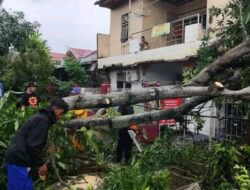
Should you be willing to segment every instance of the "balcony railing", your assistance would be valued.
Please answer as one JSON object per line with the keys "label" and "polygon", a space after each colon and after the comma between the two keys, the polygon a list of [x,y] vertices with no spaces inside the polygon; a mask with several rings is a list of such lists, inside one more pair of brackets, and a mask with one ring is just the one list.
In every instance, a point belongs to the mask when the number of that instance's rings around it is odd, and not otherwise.
{"label": "balcony railing", "polygon": [[[152,29],[152,28],[147,29],[132,34],[132,36],[136,35],[141,34],[141,36],[145,36],[146,41],[149,43],[149,49],[153,49],[168,46],[185,43],[192,41],[199,40],[201,40],[204,35],[206,28],[206,13],[199,13],[201,14],[197,14],[193,15],[180,19],[170,22],[170,34],[166,34],[158,37],[151,37]],[[122,54],[126,54],[129,53],[129,42],[126,43],[121,45],[121,50]]]}
{"label": "balcony railing", "polygon": [[[203,14],[199,14],[190,16],[183,19],[176,20],[172,22],[171,23],[171,30],[170,34],[167,35],[167,45],[172,45],[172,43],[175,44],[185,43],[185,35],[187,31],[185,31],[186,27],[187,26],[195,24],[200,24],[201,29],[205,30],[206,28],[206,15],[204,12]],[[202,30],[199,31],[199,27],[197,33],[200,34],[198,33]],[[199,37],[203,37],[202,36],[198,36],[198,41]]]}

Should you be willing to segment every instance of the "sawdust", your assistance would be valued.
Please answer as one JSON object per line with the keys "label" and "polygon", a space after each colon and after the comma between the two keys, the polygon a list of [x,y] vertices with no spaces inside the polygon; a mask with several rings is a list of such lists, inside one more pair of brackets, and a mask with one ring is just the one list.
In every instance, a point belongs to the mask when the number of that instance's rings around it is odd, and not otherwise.
{"label": "sawdust", "polygon": [[84,174],[84,178],[74,181],[76,183],[73,185],[72,186],[73,189],[78,189],[76,188],[81,189],[79,188],[84,189],[85,189],[89,186],[90,186],[94,189],[98,188],[97,187],[97,185],[100,181],[101,183],[101,179],[99,175],[95,175],[91,174],[93,175]]}

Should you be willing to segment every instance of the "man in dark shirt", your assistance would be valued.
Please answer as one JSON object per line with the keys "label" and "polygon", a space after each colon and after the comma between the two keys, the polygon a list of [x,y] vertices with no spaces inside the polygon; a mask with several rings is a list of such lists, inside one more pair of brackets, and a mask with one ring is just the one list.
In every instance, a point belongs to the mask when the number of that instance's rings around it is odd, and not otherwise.
{"label": "man in dark shirt", "polygon": [[[128,131],[130,128],[130,126],[123,128],[119,130],[118,145],[117,144],[116,157],[117,155],[116,160],[117,162],[121,162],[121,161],[124,155],[125,158],[125,164],[129,164],[128,163],[131,157],[132,148],[133,142],[130,136],[129,135]],[[134,114],[134,111],[133,106],[129,105],[121,105],[123,106],[119,106],[117,112],[120,112],[122,116],[123,115],[127,115]]]}
{"label": "man in dark shirt", "polygon": [[8,190],[32,190],[33,188],[32,176],[28,174],[30,174],[31,167],[39,167],[39,175],[46,179],[47,173],[47,167],[45,163],[42,158],[42,152],[45,146],[49,130],[54,123],[63,116],[63,114],[67,112],[68,106],[64,100],[59,98],[56,98],[51,101],[50,105],[42,109],[36,114],[30,117],[24,124],[17,132],[14,138],[8,148],[6,152],[6,166],[8,173]]}
{"label": "man in dark shirt", "polygon": [[142,36],[141,39],[140,46],[140,50],[143,51],[144,50],[148,50],[149,49],[149,45],[147,41],[146,41],[144,36]]}
{"label": "man in dark shirt", "polygon": [[40,100],[41,102],[39,94],[37,93],[36,92],[37,85],[36,82],[29,82],[28,84],[28,88],[26,93],[25,93],[21,99],[21,109],[24,110],[25,110],[26,107],[30,106],[34,108],[37,108],[35,107],[39,106]]}

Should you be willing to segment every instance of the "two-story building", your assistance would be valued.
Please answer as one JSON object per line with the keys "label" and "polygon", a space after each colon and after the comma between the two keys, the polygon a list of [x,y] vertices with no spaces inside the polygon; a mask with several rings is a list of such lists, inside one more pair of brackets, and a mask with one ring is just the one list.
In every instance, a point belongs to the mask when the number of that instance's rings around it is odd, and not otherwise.
{"label": "two-story building", "polygon": [[[111,12],[110,34],[98,34],[98,68],[108,70],[111,83],[111,88],[115,91],[119,88],[135,88],[142,87],[144,82],[159,81],[162,85],[173,84],[182,80],[182,74],[185,69],[195,66],[197,53],[203,37],[207,29],[215,23],[208,23],[209,9],[213,6],[222,6],[229,0],[148,0],[100,0],[95,3],[102,7],[110,8]],[[148,45],[146,50],[141,50],[142,43],[141,39],[143,36]]]}

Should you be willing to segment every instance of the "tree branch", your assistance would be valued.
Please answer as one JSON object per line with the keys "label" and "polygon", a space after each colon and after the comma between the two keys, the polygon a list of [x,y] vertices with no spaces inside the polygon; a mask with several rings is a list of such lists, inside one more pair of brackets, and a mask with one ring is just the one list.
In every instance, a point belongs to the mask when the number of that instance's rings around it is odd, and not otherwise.
{"label": "tree branch", "polygon": [[91,95],[91,96],[83,94],[79,96],[67,97],[63,99],[68,103],[70,109],[89,108],[100,107],[112,107],[124,104],[128,104],[132,105],[138,103],[156,100],[172,98],[185,98],[195,96],[207,96],[214,97],[221,96],[228,97],[241,98],[246,96],[250,96],[250,87],[248,87],[238,91],[232,91],[227,89],[221,90],[224,88],[222,84],[216,81],[212,86],[201,87],[185,87],[177,85],[151,88],[143,88],[139,90],[123,92],[119,92],[102,95]]}
{"label": "tree branch", "polygon": [[235,3],[238,7],[240,11],[240,21],[242,30],[244,34],[245,38],[249,38],[248,33],[244,24],[243,19],[243,11],[242,13],[243,5],[243,1],[241,0],[240,1],[239,3]]}
{"label": "tree branch", "polygon": [[207,85],[211,80],[213,77],[227,68],[238,63],[236,62],[238,61],[242,58],[250,54],[250,40],[248,37],[244,42],[226,52],[224,55],[217,59],[211,64],[206,67],[197,75],[196,75],[194,79],[184,84],[184,86],[199,85]]}
{"label": "tree branch", "polygon": [[[69,185],[65,182],[63,181],[60,175],[57,167],[56,164],[54,156],[54,152],[55,151],[52,150],[48,151],[49,155],[49,159],[53,168],[58,179],[60,183],[69,189],[71,189],[70,186],[71,185]],[[52,148],[53,150],[52,146],[53,148],[52,140],[51,142],[49,135],[48,137],[48,141],[47,139],[48,145],[48,146]]]}
{"label": "tree branch", "polygon": [[71,128],[75,128],[73,129],[79,128],[83,126],[94,129],[98,129],[107,130],[114,128],[118,128],[116,129],[122,128],[133,125],[139,124],[143,124],[152,123],[152,121],[157,121],[162,119],[166,120],[167,119],[178,118],[198,105],[202,103],[211,99],[211,97],[193,97],[187,102],[183,104],[179,107],[175,109],[156,111],[146,112],[142,114],[127,115],[125,116],[116,117],[107,119],[91,117],[84,119],[76,119],[68,121],[65,123]]}

